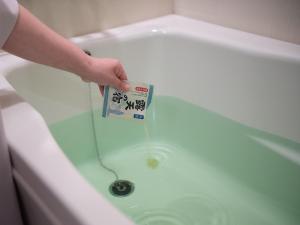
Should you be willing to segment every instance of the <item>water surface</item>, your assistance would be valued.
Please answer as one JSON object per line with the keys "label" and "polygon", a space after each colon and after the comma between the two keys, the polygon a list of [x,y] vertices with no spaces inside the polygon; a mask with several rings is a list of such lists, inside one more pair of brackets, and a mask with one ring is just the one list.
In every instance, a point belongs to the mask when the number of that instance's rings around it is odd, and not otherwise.
{"label": "water surface", "polygon": [[[84,177],[100,192],[138,224],[145,225],[213,225],[223,224],[240,225],[300,225],[300,164],[294,156],[300,155],[300,144],[256,129],[251,128],[199,107],[173,97],[160,96],[155,98],[149,109],[145,123],[140,123],[115,119],[102,119],[100,110],[94,110],[54,124],[50,125],[52,133],[66,154]],[[135,191],[127,197],[115,197],[110,194],[108,187],[115,179],[114,175],[101,166],[97,157],[97,150],[105,166],[115,170],[120,179],[129,180],[135,184]],[[93,121],[95,126],[96,141],[93,132]]]}

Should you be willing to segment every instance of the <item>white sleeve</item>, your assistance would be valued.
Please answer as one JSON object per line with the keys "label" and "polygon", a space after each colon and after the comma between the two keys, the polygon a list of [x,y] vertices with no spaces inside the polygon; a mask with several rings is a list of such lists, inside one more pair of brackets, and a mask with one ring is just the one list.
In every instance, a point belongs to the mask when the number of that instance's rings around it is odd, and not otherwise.
{"label": "white sleeve", "polygon": [[13,29],[17,19],[19,11],[19,6],[17,1],[15,0],[0,0],[0,47],[1,49]]}

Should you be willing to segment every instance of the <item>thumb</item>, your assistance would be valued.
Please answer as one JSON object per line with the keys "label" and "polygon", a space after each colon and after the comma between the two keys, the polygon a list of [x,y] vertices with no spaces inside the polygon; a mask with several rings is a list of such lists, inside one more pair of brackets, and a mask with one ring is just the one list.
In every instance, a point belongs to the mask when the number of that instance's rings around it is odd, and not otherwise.
{"label": "thumb", "polygon": [[125,92],[129,90],[130,86],[127,82],[126,80],[121,80],[117,78],[114,78],[113,82],[113,86],[119,90],[120,90]]}

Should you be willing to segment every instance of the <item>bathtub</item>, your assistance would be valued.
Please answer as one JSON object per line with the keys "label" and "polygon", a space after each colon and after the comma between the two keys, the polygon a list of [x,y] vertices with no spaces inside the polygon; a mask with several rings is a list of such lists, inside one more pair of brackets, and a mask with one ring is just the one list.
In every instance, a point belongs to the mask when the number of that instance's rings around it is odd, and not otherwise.
{"label": "bathtub", "polygon": [[[47,67],[30,63],[16,57],[3,53],[0,57],[0,99],[5,130],[12,158],[13,176],[17,185],[26,220],[30,224],[114,225],[141,224],[145,225],[240,224],[276,224],[295,225],[300,223],[300,79],[300,46],[175,15],[167,16],[113,29],[100,33],[94,33],[71,39],[83,49],[98,57],[117,57],[123,62],[130,80],[154,84],[154,98],[148,109],[145,123],[101,118],[102,99],[95,85],[82,82],[77,76]],[[115,197],[109,191],[109,185],[115,179],[112,173],[101,166],[98,157],[121,178],[134,182],[134,192],[125,197]]]}

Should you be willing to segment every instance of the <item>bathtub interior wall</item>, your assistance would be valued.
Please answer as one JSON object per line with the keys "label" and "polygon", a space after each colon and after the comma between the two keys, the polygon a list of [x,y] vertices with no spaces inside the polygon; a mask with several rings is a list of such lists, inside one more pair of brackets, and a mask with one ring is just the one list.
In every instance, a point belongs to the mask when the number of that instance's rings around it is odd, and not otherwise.
{"label": "bathtub interior wall", "polygon": [[[150,32],[144,35],[121,39],[113,38],[92,41],[81,46],[89,51],[95,56],[116,57],[123,62],[130,79],[154,84],[156,96],[173,96],[166,101],[162,98],[155,98],[146,124],[150,135],[150,140],[145,134],[143,126],[126,121],[108,120],[100,118],[101,100],[97,87],[92,86],[92,114],[89,99],[89,86],[78,78],[70,74],[40,66],[32,65],[8,73],[7,78],[21,96],[34,106],[43,116],[51,129],[55,138],[71,161],[79,168],[96,157],[96,141],[101,143],[101,156],[105,158],[113,155],[112,153],[129,151],[147,140],[153,144],[168,145],[186,150],[196,159],[205,159],[220,171],[239,183],[245,188],[258,193],[262,200],[273,207],[289,211],[289,222],[298,220],[297,211],[300,207],[298,191],[300,187],[299,178],[299,161],[293,162],[270,150],[270,146],[297,153],[300,141],[299,122],[300,109],[297,98],[300,94],[299,84],[300,64],[296,59],[259,52],[224,43],[220,43],[179,34],[175,32],[166,34]],[[205,108],[200,111],[193,108],[190,115],[185,115],[185,107],[191,107],[191,105]],[[96,130],[97,140],[93,139],[93,128],[91,124],[97,122]],[[153,113],[156,109],[163,108],[165,103],[167,109]],[[113,134],[119,129],[116,135],[120,138],[116,141]],[[177,167],[173,170],[180,174],[181,169]],[[226,145],[226,152],[219,151]],[[63,129],[58,126],[65,121]],[[80,123],[76,123],[78,118],[82,118]],[[233,122],[240,122],[246,125]]]}
{"label": "bathtub interior wall", "polygon": [[[121,40],[110,38],[103,40],[94,40],[82,45],[82,49],[90,50],[95,57],[114,57],[120,59],[124,65],[130,80],[151,83],[155,85],[155,94],[160,95],[175,96],[242,123],[295,141],[300,142],[300,122],[297,118],[300,113],[300,109],[297,98],[300,94],[298,86],[300,82],[299,73],[299,57],[289,56],[279,56],[271,52],[243,48],[225,43],[216,43],[210,40],[196,38],[175,33],[171,34],[155,33],[150,32],[145,35],[126,38]],[[9,73],[8,78],[21,95],[38,109],[49,124],[86,111],[90,108],[88,93],[89,89],[87,83],[82,83],[79,78],[68,73],[41,66],[27,66]],[[22,76],[17,75],[22,71]],[[101,106],[101,97],[99,101]]]}
{"label": "bathtub interior wall", "polygon": [[[144,36],[132,38],[120,42],[117,40],[105,42],[101,41],[88,44],[84,47],[93,49],[95,56],[105,57],[109,56],[119,58],[124,64],[131,80],[153,83],[157,94],[162,95],[175,96],[210,110],[247,125],[285,137],[298,142],[300,141],[300,121],[296,119],[300,112],[297,96],[300,96],[298,85],[300,81],[299,75],[299,46],[295,45],[286,46],[280,42],[273,45],[283,45],[277,50],[269,50],[268,45],[264,46],[264,42],[272,41],[263,38],[253,45],[232,43],[225,38],[224,42],[220,39],[213,40],[204,35],[200,39],[198,35],[183,35],[179,32],[168,32],[167,28],[158,28]],[[294,48],[295,54],[284,54],[285,49]],[[248,39],[250,43],[258,37],[246,33]]]}

